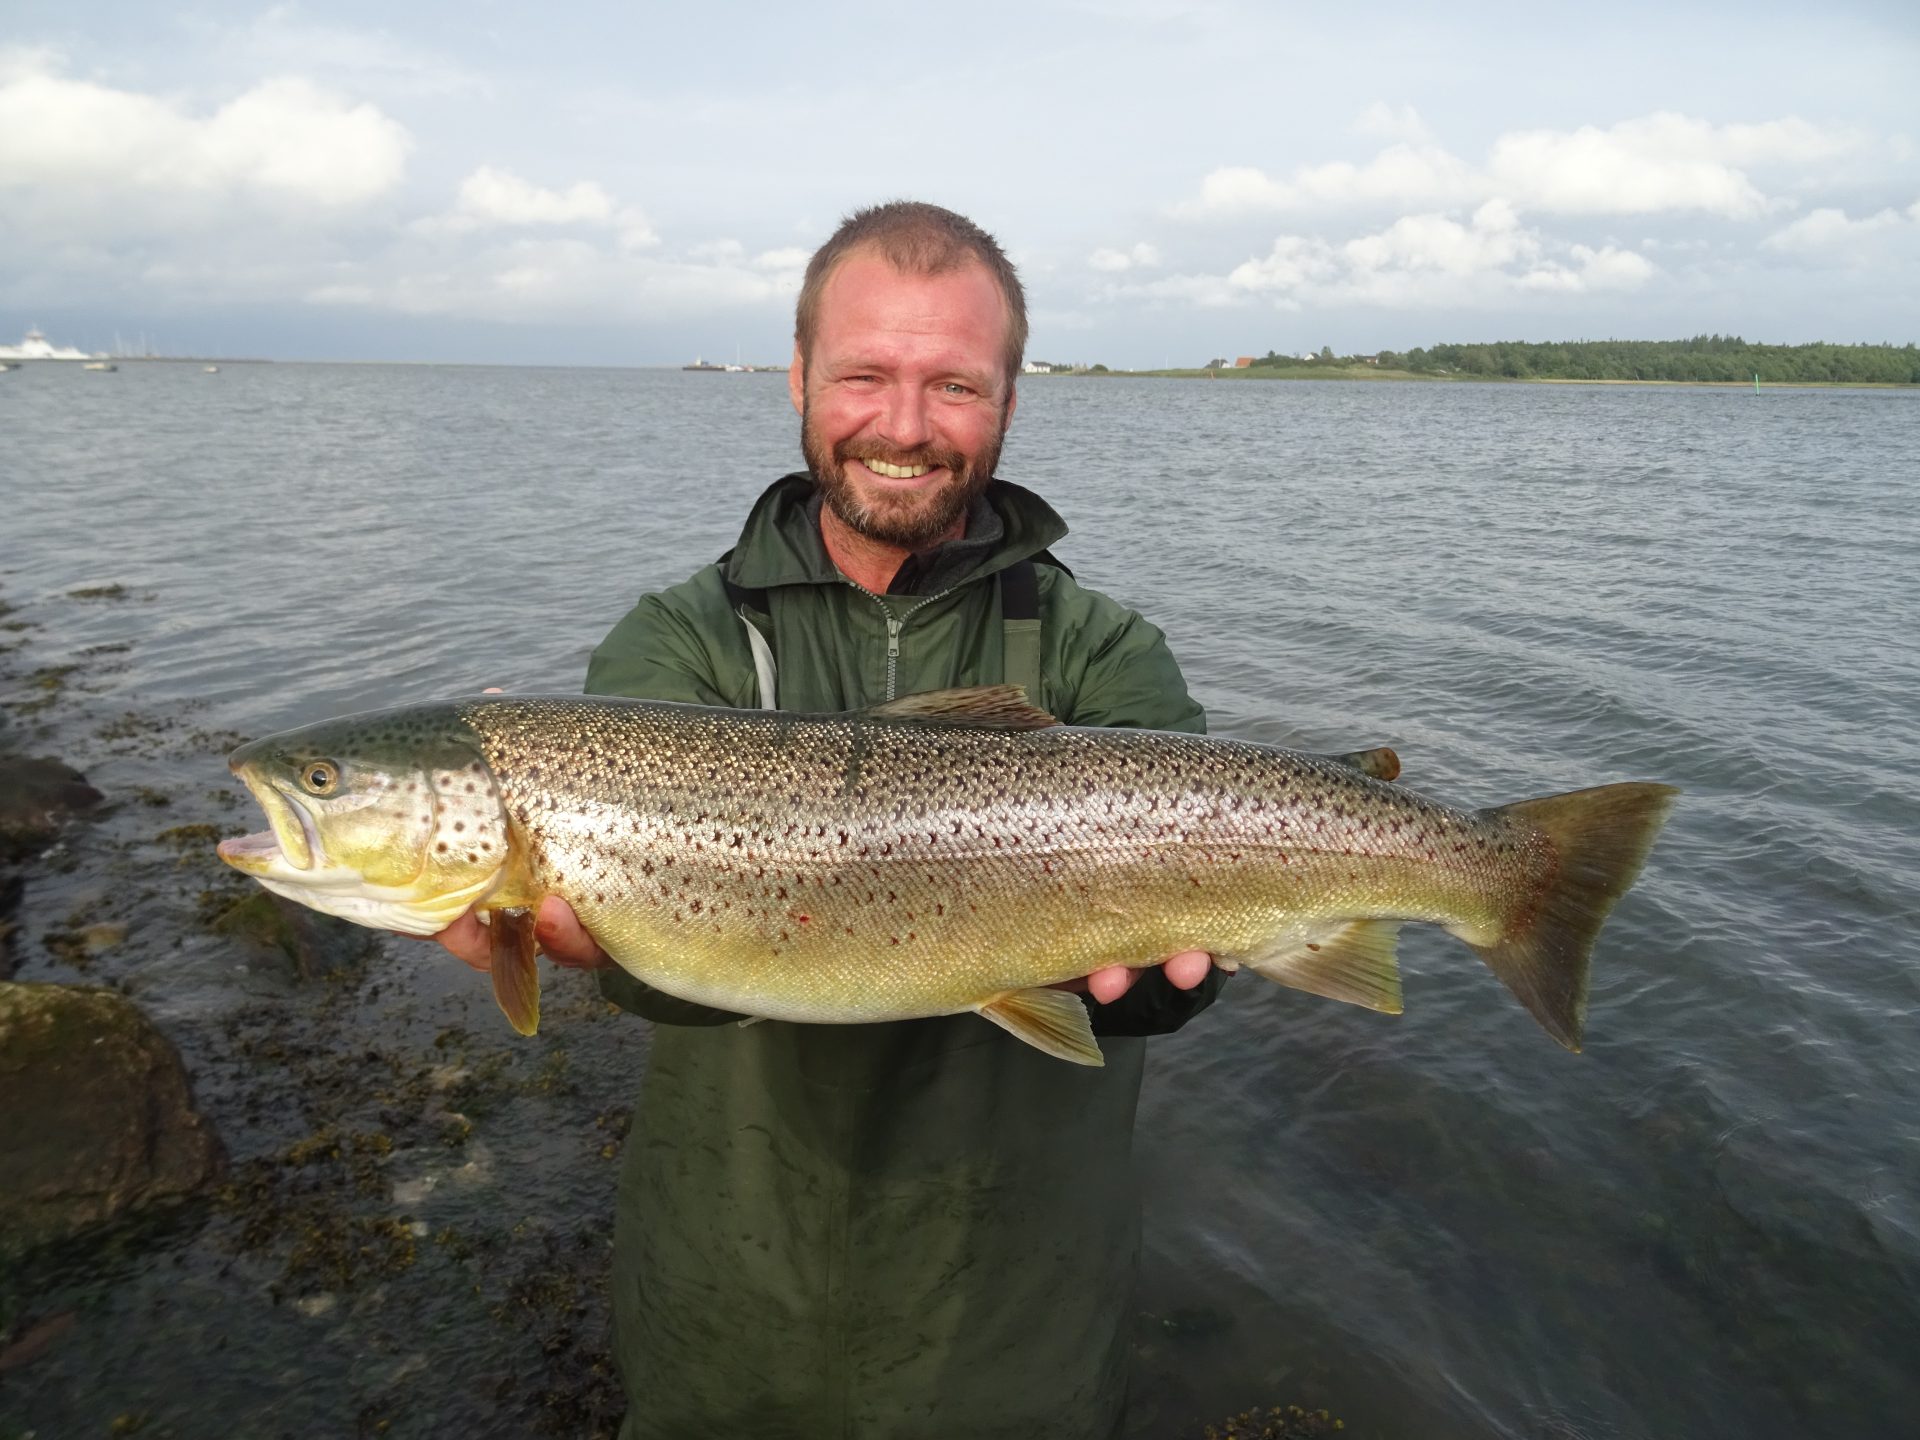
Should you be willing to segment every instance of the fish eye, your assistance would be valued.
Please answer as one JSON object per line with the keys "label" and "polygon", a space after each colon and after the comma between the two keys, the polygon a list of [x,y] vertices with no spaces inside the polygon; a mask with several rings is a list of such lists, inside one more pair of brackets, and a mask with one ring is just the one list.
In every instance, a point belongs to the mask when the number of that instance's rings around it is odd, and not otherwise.
{"label": "fish eye", "polygon": [[305,789],[316,795],[325,795],[331,792],[338,782],[339,774],[337,767],[331,761],[317,760],[306,764],[300,771],[300,782]]}

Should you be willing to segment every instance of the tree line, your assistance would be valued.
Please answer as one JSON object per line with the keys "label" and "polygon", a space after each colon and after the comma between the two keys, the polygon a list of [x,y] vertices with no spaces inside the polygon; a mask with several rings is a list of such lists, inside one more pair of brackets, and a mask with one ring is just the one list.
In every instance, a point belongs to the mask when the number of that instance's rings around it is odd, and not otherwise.
{"label": "tree line", "polygon": [[1745,382],[1757,375],[1763,383],[1815,382],[1920,384],[1920,348],[1913,343],[1772,345],[1748,342],[1740,337],[1714,334],[1670,341],[1586,340],[1567,342],[1499,342],[1480,344],[1443,344],[1401,352],[1382,352],[1376,357],[1346,357],[1349,363],[1370,360],[1381,368],[1435,374],[1451,374],[1529,379],[1693,381]]}

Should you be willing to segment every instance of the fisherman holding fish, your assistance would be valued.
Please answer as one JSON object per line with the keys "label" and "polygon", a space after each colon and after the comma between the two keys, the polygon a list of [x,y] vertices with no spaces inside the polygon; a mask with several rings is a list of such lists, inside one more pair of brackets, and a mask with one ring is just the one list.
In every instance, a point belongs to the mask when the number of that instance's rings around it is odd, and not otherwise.
{"label": "fisherman holding fish", "polygon": [[270,831],[221,841],[220,855],[276,892],[359,923],[437,938],[490,977],[501,1011],[524,1034],[539,1024],[538,943],[563,964],[595,968],[608,998],[657,1023],[620,1185],[613,1263],[615,1347],[629,1400],[623,1440],[741,1434],[804,1437],[1112,1437],[1123,1420],[1138,1216],[1127,1171],[1146,1037],[1178,1030],[1240,965],[1282,985],[1392,1013],[1401,1010],[1396,934],[1409,921],[1438,924],[1474,950],[1556,1041],[1579,1048],[1594,938],[1642,864],[1676,792],[1660,784],[1622,782],[1475,811],[1448,807],[1397,785],[1391,751],[1325,757],[1208,736],[1159,630],[1075,581],[1045,550],[1066,528],[1038,496],[994,477],[1027,331],[1019,281],[993,238],[951,211],[901,201],[856,213],[812,259],[798,303],[791,386],[808,466],[762,494],[732,551],[685,583],[642,598],[592,656],[586,696],[471,696],[327,721],[244,744],[228,762],[268,813]]}
{"label": "fisherman holding fish", "polygon": [[[867,1025],[738,1025],[739,1016],[665,995],[612,966],[559,899],[540,907],[540,943],[558,962],[601,966],[601,990],[658,1026],[622,1174],[614,1240],[614,1343],[630,1406],[621,1440],[707,1436],[1111,1436],[1124,1406],[1139,1212],[1128,1171],[1145,1036],[1173,1032],[1213,1001],[1221,975],[1193,951],[1150,973],[1116,968],[1089,978],[1104,1069],[1070,1067],[967,1016]],[[761,495],[727,560],[637,604],[592,656],[588,691],[729,707],[851,711],[928,689],[1015,681],[1067,724],[1203,732],[1204,723],[1160,631],[1078,583],[1046,553],[1067,527],[1039,495],[994,477],[1028,329],[1021,282],[992,235],[934,204],[889,204],[855,213],[811,259],[797,311],[790,385],[807,466]],[[482,961],[487,944],[471,919],[446,934],[449,949]],[[776,671],[774,698],[761,689],[762,667]]]}
{"label": "fisherman holding fish", "polygon": [[[1128,1170],[1146,1036],[1175,1031],[1213,1000],[1223,976],[1194,952],[1151,972],[1114,968],[1088,978],[1105,1068],[1065,1064],[966,1015],[854,1027],[754,1023],[653,990],[609,963],[559,899],[546,901],[537,926],[543,947],[561,963],[596,964],[607,997],[657,1023],[619,1190],[613,1285],[617,1354],[630,1405],[621,1440],[735,1434],[805,1437],[1110,1437],[1124,1406],[1139,1213]],[[995,476],[1028,330],[1022,286],[996,240],[961,216],[931,205],[895,202],[856,213],[812,258],[798,302],[790,387],[808,470],[778,480],[759,498],[727,560],[635,605],[591,658],[588,691],[720,706],[845,712],[926,690],[1012,681],[1067,724],[1201,732],[1205,722],[1157,628],[1077,582],[1046,553],[1067,528],[1040,496]],[[466,959],[487,953],[471,918],[445,938]]]}

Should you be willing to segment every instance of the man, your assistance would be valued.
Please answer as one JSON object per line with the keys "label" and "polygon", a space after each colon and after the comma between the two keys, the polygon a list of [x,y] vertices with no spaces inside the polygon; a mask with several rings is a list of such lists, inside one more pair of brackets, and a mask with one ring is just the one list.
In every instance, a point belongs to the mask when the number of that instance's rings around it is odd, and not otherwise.
{"label": "man", "polygon": [[[1086,979],[1106,1068],[1070,1066],[969,1015],[862,1027],[754,1023],[653,990],[608,963],[562,902],[550,897],[538,917],[542,944],[562,963],[598,966],[605,995],[657,1024],[620,1184],[613,1273],[616,1346],[630,1405],[622,1440],[698,1437],[1110,1437],[1121,1422],[1138,1221],[1128,1162],[1146,1035],[1172,1031],[1211,1001],[1221,978],[1204,954],[1186,953],[1149,972],[1105,971]],[[958,214],[905,201],[856,213],[813,258],[798,302],[791,388],[809,471],[784,477],[760,497],[730,555],[673,589],[643,597],[591,658],[588,691],[716,705],[834,712],[928,689],[1016,680],[1066,723],[1201,731],[1204,721],[1157,629],[1077,583],[1045,553],[1066,527],[1038,496],[994,477],[1028,329],[1019,279],[994,240]],[[442,937],[462,957],[484,965],[485,946],[471,917]]]}

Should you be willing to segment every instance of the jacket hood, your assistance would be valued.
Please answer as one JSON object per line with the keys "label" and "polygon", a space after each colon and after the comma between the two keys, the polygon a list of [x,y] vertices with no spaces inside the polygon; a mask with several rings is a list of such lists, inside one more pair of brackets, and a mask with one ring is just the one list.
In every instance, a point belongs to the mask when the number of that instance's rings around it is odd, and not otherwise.
{"label": "jacket hood", "polygon": [[[808,472],[795,472],[777,479],[756,501],[726,564],[726,579],[745,590],[807,584],[846,583],[827,553],[810,506],[817,488]],[[992,575],[1019,561],[1035,557],[1068,534],[1065,522],[1044,499],[1022,486],[994,478],[981,497],[1002,522],[1004,533],[967,576],[969,580]]]}

